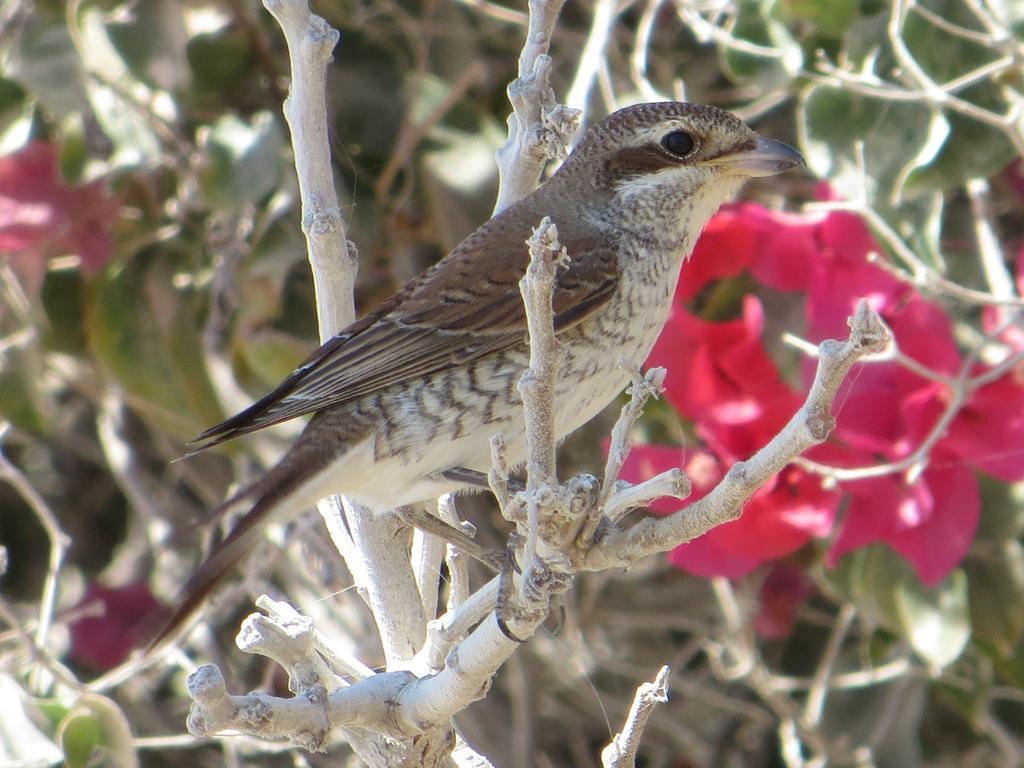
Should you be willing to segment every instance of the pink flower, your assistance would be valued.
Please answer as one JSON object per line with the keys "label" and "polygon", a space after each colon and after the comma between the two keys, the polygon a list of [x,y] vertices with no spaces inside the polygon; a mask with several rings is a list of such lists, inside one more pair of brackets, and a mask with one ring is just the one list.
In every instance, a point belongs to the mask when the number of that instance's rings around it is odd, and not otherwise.
{"label": "pink flower", "polygon": [[944,462],[940,454],[932,458],[939,468],[926,470],[914,484],[907,484],[901,475],[891,474],[880,477],[843,483],[843,488],[851,497],[846,520],[829,553],[829,564],[834,565],[842,555],[878,541],[883,541],[911,562],[924,584],[935,585],[960,563],[967,553],[976,530],[980,513],[980,498],[977,480],[973,472],[961,464]]}
{"label": "pink flower", "polygon": [[737,276],[748,268],[761,283],[780,290],[790,291],[805,288],[810,266],[815,258],[817,250],[814,240],[814,227],[820,217],[774,212],[754,203],[737,203],[723,206],[705,228],[688,263],[682,271],[676,297],[681,302],[691,301],[713,280]]}
{"label": "pink flower", "polygon": [[705,321],[677,306],[648,359],[648,365],[666,367],[668,371],[665,384],[667,399],[679,412],[695,421],[701,435],[719,454],[734,458],[747,458],[784,425],[799,405],[799,398],[782,380],[776,367],[762,346],[763,309],[757,298],[748,296],[744,301],[742,319],[719,323]]}
{"label": "pink flower", "polygon": [[811,584],[800,569],[780,562],[772,567],[761,586],[760,593],[760,609],[754,621],[754,628],[760,636],[770,640],[783,639],[791,634],[798,609],[812,593]]}
{"label": "pink flower", "polygon": [[[816,460],[839,467],[866,467],[909,459],[939,424],[951,401],[952,392],[940,376],[955,380],[964,366],[947,313],[868,258],[880,250],[863,222],[853,214],[799,215],[774,213],[753,204],[730,205],[712,220],[682,278],[672,315],[648,362],[668,368],[667,400],[692,422],[711,452],[693,451],[685,468],[701,468],[703,481],[695,483],[694,499],[710,489],[731,462],[748,457],[775,435],[800,405],[801,396],[787,386],[763,345],[764,312],[758,299],[745,297],[741,319],[715,323],[691,314],[683,305],[712,281],[750,271],[757,281],[774,289],[805,293],[806,336],[814,341],[847,336],[846,320],[863,297],[888,323],[903,354],[940,377],[927,377],[895,361],[858,366],[835,401],[837,424],[830,441],[810,453]],[[1024,480],[1024,370],[1024,365],[970,394],[931,451],[925,469],[909,484],[902,473],[842,483],[839,491],[824,492],[818,479],[790,466],[750,500],[741,518],[675,550],[669,558],[682,568],[703,575],[741,575],[761,563],[792,552],[813,537],[830,535],[840,496],[849,496],[849,508],[828,557],[833,564],[844,554],[874,542],[884,542],[905,556],[929,585],[942,580],[966,555],[977,526],[981,503],[973,467],[1007,481]],[[627,479],[645,477],[648,470],[679,465],[679,450],[645,445],[629,463]],[[1024,348],[1024,337],[1003,339],[1017,349]],[[1018,258],[1018,274],[1024,274],[1024,250]],[[679,509],[679,502],[670,502],[660,510]]]}
{"label": "pink flower", "polygon": [[[704,535],[673,550],[668,557],[679,568],[704,577],[719,576],[737,577],[747,574],[760,564],[792,553],[812,538],[826,535],[831,530],[840,495],[824,491],[818,479],[790,466],[757,492],[746,506],[740,519],[715,528]],[[685,502],[674,499],[661,499],[651,506],[655,511],[667,514],[702,498],[720,481],[724,473],[723,465],[713,454],[699,450],[687,454],[679,448],[651,445],[633,447],[621,474],[622,479],[637,483],[673,467],[682,466],[693,484],[693,492]]]}
{"label": "pink flower", "polygon": [[741,217],[740,206],[726,205],[705,227],[691,256],[681,273],[675,296],[680,301],[690,301],[699,294],[702,289],[715,280],[736,276],[749,267],[757,249],[757,233],[754,227],[736,227],[735,222]]}
{"label": "pink flower", "polygon": [[1024,365],[1020,368],[975,391],[953,421],[945,437],[939,444],[941,448],[962,461],[1007,482],[1014,482],[1024,479]]}
{"label": "pink flower", "polygon": [[113,225],[119,211],[119,202],[102,180],[80,185],[70,185],[59,177],[57,146],[49,142],[35,141],[13,154],[0,158],[0,253],[12,254],[12,263],[31,289],[38,288],[45,270],[45,261],[55,256],[73,254],[80,256],[83,270],[88,274],[94,273],[108,261],[113,251]]}
{"label": "pink flower", "polygon": [[1017,157],[1005,170],[1005,175],[1010,184],[1020,198],[1024,201],[1024,159]]}
{"label": "pink flower", "polygon": [[79,662],[99,670],[109,670],[121,664],[133,649],[140,647],[146,639],[146,633],[159,625],[158,616],[163,610],[144,582],[138,582],[115,588],[107,588],[94,581],[89,587],[78,608],[99,608],[99,615],[89,615],[72,622],[70,627],[71,643],[71,655]]}
{"label": "pink flower", "polygon": [[[1012,322],[1014,313],[1006,307],[998,306],[984,306],[982,313],[982,327],[987,334],[998,334],[998,338],[1008,346],[1011,351],[1018,352],[1024,350],[1024,330],[1019,322]],[[1016,261],[1016,286],[1018,295],[1024,295],[1024,246],[1018,250]]]}

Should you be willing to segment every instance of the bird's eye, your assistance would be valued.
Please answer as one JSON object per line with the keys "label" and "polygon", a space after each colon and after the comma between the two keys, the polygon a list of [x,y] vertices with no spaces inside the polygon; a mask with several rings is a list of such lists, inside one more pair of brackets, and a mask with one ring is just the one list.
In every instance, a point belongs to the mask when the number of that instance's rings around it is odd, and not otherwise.
{"label": "bird's eye", "polygon": [[681,158],[686,156],[692,152],[696,145],[696,141],[690,133],[678,130],[669,133],[664,136],[661,142],[662,146],[670,153]]}

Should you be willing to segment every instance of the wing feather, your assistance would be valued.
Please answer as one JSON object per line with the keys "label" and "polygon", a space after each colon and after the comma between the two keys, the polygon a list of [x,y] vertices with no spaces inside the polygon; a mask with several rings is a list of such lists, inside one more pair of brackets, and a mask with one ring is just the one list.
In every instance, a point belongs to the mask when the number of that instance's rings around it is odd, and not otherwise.
{"label": "wing feather", "polygon": [[[408,285],[384,305],[326,342],[271,392],[235,416],[203,432],[194,442],[196,452],[224,441],[299,416],[352,401],[395,384],[429,375],[457,364],[465,364],[526,342],[527,325],[517,282],[528,264],[528,253],[520,238],[508,235],[508,223],[492,219],[492,226],[477,231],[450,255]],[[561,333],[584,320],[611,298],[618,284],[618,265],[614,252],[590,240],[565,241],[570,255],[579,254],[558,276],[553,303],[556,333]]]}

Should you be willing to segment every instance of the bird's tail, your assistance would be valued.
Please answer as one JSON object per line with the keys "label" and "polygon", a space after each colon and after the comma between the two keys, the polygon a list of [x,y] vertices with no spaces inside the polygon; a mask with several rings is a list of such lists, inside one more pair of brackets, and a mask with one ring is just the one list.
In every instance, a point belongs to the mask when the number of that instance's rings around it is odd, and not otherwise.
{"label": "bird's tail", "polygon": [[250,550],[258,540],[267,523],[276,517],[276,512],[284,506],[302,503],[294,497],[314,468],[307,463],[295,461],[293,456],[287,455],[264,476],[211,511],[209,518],[213,519],[244,502],[253,500],[251,508],[237,523],[228,535],[199,567],[181,590],[172,614],[147,644],[147,655],[157,650],[186,628],[198,610],[221,581]]}

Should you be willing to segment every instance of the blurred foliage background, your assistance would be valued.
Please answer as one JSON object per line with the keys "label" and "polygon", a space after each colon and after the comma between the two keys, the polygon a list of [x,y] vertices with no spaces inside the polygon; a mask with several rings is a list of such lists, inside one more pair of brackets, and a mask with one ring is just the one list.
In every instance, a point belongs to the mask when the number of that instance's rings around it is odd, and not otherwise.
{"label": "blurred foliage background", "polygon": [[[344,744],[329,755],[276,754],[273,746],[236,739],[202,743],[184,735],[184,676],[207,658],[233,673],[230,688],[281,689],[281,677],[262,661],[225,650],[256,593],[283,594],[371,663],[380,661],[369,620],[315,515],[279,527],[178,656],[156,668],[124,674],[118,664],[197,560],[206,535],[191,525],[237,481],[254,475],[296,435],[296,424],[180,463],[185,441],[269,389],[315,347],[316,325],[282,102],[288,90],[288,60],[280,32],[258,3],[247,0],[9,0],[0,7],[0,697],[0,765],[339,764]],[[804,577],[790,632],[767,640],[754,631],[770,566],[733,581],[696,579],[655,560],[628,574],[595,574],[582,580],[569,598],[562,632],[533,641],[508,664],[488,697],[459,718],[468,738],[500,766],[592,766],[640,682],[668,662],[673,700],[657,711],[644,737],[644,766],[1013,766],[1024,760],[1024,568],[1021,488],[986,478],[980,532],[966,564],[936,590],[924,589],[899,557],[880,544],[856,553],[828,572],[814,543],[787,559]],[[1005,0],[568,0],[552,42],[553,86],[588,122],[632,101],[680,98],[732,108],[762,133],[800,145],[809,170],[752,186],[744,193],[774,208],[798,210],[823,179],[866,218],[899,274],[947,305],[963,348],[984,354],[983,309],[1003,311],[1003,330],[1021,327],[1011,265],[1024,240],[1022,2]],[[486,0],[340,0],[312,4],[342,35],[329,76],[330,131],[341,203],[361,260],[356,305],[365,312],[488,219],[497,187],[492,153],[505,140],[506,95],[525,31],[525,7]],[[597,469],[606,420],[566,444],[564,469]],[[779,301],[769,305],[768,335],[800,330],[798,319]],[[492,541],[486,498],[466,499],[466,511]],[[991,234],[1003,266],[988,264],[978,232]],[[647,430],[656,435],[675,416],[655,407]],[[821,703],[822,671],[846,675]],[[743,291],[733,283],[726,314],[737,313]]]}

